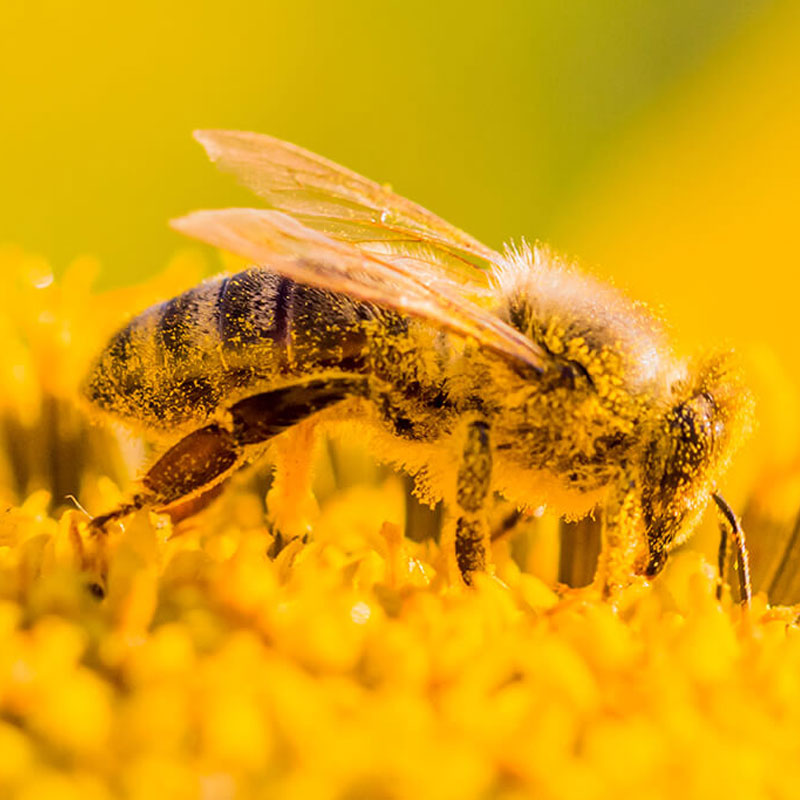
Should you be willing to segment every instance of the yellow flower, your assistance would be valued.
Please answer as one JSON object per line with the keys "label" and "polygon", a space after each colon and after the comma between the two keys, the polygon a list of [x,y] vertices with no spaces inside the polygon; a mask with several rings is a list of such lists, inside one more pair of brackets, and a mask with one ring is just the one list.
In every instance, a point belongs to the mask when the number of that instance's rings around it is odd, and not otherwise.
{"label": "yellow flower", "polygon": [[[458,800],[477,798],[793,798],[800,783],[800,635],[795,607],[769,607],[763,594],[746,614],[726,594],[717,602],[715,571],[704,554],[685,548],[651,588],[629,591],[614,609],[588,592],[555,585],[555,575],[584,583],[597,531],[590,522],[565,527],[547,516],[527,519],[513,538],[495,545],[496,575],[478,577],[470,590],[449,583],[439,547],[429,536],[403,536],[407,505],[401,480],[372,465],[350,443],[337,450],[337,470],[321,452],[311,536],[280,549],[264,517],[264,471],[235,480],[215,504],[197,516],[174,524],[167,517],[140,511],[99,538],[87,534],[84,513],[64,503],[65,490],[92,509],[111,506],[129,479],[130,448],[91,423],[73,398],[80,368],[98,344],[97,330],[111,330],[134,305],[143,305],[180,280],[100,298],[89,291],[91,264],[79,262],[60,283],[35,258],[5,255],[19,279],[4,298],[3,333],[12,344],[0,353],[6,391],[0,404],[3,444],[0,454],[0,642],[0,797],[40,798],[370,798]],[[749,476],[748,530],[754,553],[770,552],[762,538],[786,523],[787,511],[767,523],[763,499],[771,491],[791,501],[797,460],[787,457],[770,484],[762,473]],[[785,567],[780,600],[799,600]]]}

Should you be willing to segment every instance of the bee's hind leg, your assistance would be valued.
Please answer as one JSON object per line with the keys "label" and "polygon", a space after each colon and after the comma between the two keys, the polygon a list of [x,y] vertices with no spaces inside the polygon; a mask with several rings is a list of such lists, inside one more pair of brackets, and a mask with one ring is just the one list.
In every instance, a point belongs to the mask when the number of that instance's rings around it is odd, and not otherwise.
{"label": "bee's hind leg", "polygon": [[132,499],[111,512],[94,517],[90,523],[90,531],[96,533],[103,532],[108,523],[145,507],[164,508],[206,489],[213,500],[212,487],[237,466],[241,456],[241,447],[233,431],[215,423],[191,432],[163,454],[149,469],[142,480],[143,490],[134,495]]}
{"label": "bee's hind leg", "polygon": [[484,572],[487,567],[487,555],[490,551],[490,536],[485,507],[491,484],[492,459],[488,424],[480,419],[469,423],[457,477],[456,498],[459,515],[456,522],[455,539],[455,551],[456,561],[465,584],[471,585],[474,572]]}
{"label": "bee's hind leg", "polygon": [[338,378],[329,380],[316,379],[247,397],[228,408],[232,426],[213,423],[190,433],[165,452],[149,469],[142,480],[143,490],[113,511],[94,518],[90,523],[91,532],[102,532],[108,523],[145,507],[165,509],[175,503],[205,497],[213,499],[213,488],[244,463],[244,447],[265,442],[301,422],[322,409],[349,396],[364,394],[366,389],[365,380],[360,378]]}

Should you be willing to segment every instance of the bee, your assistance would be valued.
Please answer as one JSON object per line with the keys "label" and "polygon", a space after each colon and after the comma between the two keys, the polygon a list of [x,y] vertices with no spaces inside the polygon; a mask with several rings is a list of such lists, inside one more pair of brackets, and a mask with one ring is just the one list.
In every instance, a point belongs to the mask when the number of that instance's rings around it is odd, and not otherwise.
{"label": "bee", "polygon": [[176,230],[247,259],[253,266],[238,273],[216,277],[136,316],[110,340],[85,382],[84,393],[97,408],[169,438],[172,443],[147,470],[130,501],[92,521],[95,530],[141,507],[161,509],[214,494],[220,483],[291,430],[355,425],[379,457],[413,474],[421,498],[444,501],[450,517],[450,549],[464,582],[491,567],[487,509],[497,492],[521,508],[545,505],[573,519],[599,509],[602,514],[602,552],[596,580],[609,594],[640,576],[653,577],[663,569],[669,550],[690,536],[711,496],[726,513],[741,553],[746,552],[737,519],[714,489],[750,423],[752,402],[728,351],[688,361],[675,355],[664,325],[644,307],[542,247],[523,244],[497,252],[395,192],[294,145],[254,133],[209,130],[195,133],[211,159],[266,201],[267,207],[197,211],[171,222]]}

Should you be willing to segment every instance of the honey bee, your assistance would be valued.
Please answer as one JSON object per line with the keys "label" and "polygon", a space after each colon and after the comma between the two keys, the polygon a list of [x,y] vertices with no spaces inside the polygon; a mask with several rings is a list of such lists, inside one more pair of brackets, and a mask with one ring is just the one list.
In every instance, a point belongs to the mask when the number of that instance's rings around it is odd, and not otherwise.
{"label": "honey bee", "polygon": [[169,437],[173,443],[148,469],[131,501],[93,520],[94,529],[142,507],[161,509],[213,493],[214,488],[290,429],[357,424],[379,457],[411,473],[424,500],[443,499],[451,517],[450,549],[465,583],[490,566],[487,508],[496,492],[520,507],[546,506],[574,519],[600,508],[604,542],[596,581],[609,593],[640,576],[653,577],[663,569],[669,550],[691,533],[712,496],[727,515],[742,555],[744,546],[737,520],[714,488],[749,426],[752,402],[728,352],[689,361],[675,355],[664,327],[644,306],[570,265],[544,247],[510,246],[499,253],[393,191],[298,147],[261,134],[202,130],[195,135],[213,161],[265,200],[269,208],[198,211],[171,222],[176,230],[247,259],[256,266],[210,280],[138,315],[111,339],[85,382],[85,394],[95,407]]}

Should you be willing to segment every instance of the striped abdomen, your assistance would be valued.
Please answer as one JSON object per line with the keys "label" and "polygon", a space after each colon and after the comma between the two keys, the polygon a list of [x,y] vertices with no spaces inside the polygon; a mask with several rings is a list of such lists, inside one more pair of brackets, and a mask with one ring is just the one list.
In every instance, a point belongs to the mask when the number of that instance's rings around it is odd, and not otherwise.
{"label": "striped abdomen", "polygon": [[142,313],[115,335],[101,355],[86,383],[85,393],[92,402],[109,412],[158,428],[203,419],[234,395],[246,394],[249,387],[260,388],[328,370],[357,372],[363,369],[367,337],[364,324],[381,312],[347,297],[301,285],[257,266],[232,276],[213,279]]}

